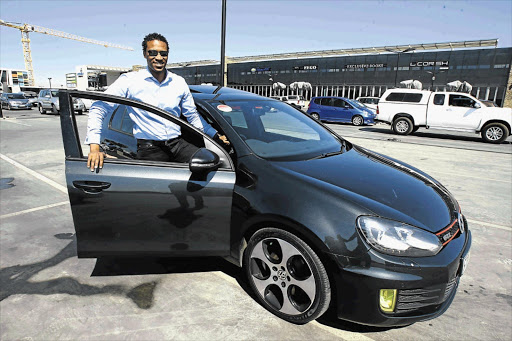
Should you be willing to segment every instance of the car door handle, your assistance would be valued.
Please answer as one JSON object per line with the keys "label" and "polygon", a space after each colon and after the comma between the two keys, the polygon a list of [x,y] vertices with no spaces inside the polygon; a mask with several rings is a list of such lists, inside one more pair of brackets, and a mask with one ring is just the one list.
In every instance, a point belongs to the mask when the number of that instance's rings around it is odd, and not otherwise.
{"label": "car door handle", "polygon": [[111,185],[111,184],[107,182],[89,181],[73,181],[73,185],[77,188],[82,189],[86,192],[89,193],[98,193],[105,189],[108,189]]}

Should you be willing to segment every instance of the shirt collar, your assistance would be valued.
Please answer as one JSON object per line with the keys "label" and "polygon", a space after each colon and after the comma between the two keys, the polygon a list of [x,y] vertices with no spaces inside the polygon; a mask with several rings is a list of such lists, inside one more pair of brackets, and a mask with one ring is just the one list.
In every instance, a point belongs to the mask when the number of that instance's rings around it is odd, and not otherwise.
{"label": "shirt collar", "polygon": [[172,73],[166,69],[166,76],[164,80],[160,84],[156,79],[151,73],[149,69],[150,68],[146,66],[144,79],[152,79],[153,81],[162,85],[173,80],[171,75]]}

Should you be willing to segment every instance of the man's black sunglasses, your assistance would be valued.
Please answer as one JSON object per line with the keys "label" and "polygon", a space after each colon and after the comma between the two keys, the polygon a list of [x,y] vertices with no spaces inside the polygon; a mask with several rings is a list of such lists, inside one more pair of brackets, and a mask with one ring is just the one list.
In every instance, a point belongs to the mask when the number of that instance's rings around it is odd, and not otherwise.
{"label": "man's black sunglasses", "polygon": [[156,57],[159,53],[162,57],[167,57],[168,55],[168,51],[162,51],[152,50],[148,50],[148,55],[152,57]]}

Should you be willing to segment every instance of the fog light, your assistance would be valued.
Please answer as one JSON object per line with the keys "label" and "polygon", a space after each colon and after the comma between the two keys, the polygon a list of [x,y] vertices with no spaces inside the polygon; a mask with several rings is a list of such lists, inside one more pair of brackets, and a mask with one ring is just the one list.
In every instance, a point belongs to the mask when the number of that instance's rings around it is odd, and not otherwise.
{"label": "fog light", "polygon": [[380,309],[384,312],[393,312],[395,308],[396,300],[396,296],[397,290],[395,289],[381,289],[380,292]]}

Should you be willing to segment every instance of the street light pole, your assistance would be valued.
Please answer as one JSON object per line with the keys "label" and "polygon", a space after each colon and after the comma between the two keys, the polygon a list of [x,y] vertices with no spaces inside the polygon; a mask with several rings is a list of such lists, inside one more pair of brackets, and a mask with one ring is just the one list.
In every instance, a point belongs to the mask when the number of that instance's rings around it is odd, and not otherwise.
{"label": "street light pole", "polygon": [[221,38],[221,75],[220,86],[225,87],[227,84],[227,72],[225,56],[225,46],[226,24],[226,1],[228,0],[222,0],[222,17]]}
{"label": "street light pole", "polygon": [[49,77],[48,79],[49,81],[49,86],[51,90],[51,79],[53,78]]}
{"label": "street light pole", "polygon": [[400,51],[395,50],[386,48],[386,49],[388,52],[397,53],[398,55],[397,59],[395,75],[394,85],[396,88],[397,84],[397,79],[399,63],[400,55],[407,52],[413,51],[416,49],[411,47],[404,50]]}
{"label": "street light pole", "polygon": [[[431,80],[431,91],[434,91],[434,82],[436,78],[435,67],[435,65],[433,71],[426,71],[426,70],[424,71],[432,75]],[[442,71],[437,72],[439,73],[445,72],[444,70]]]}

